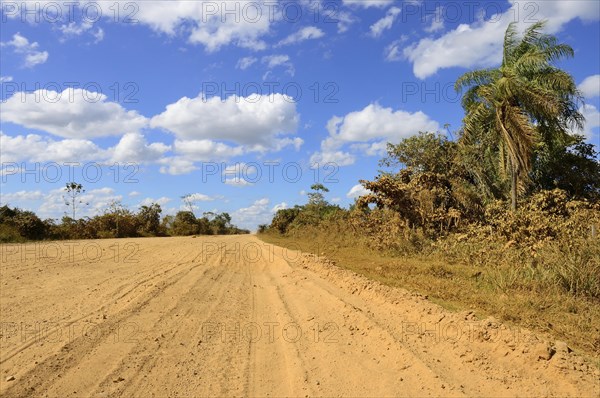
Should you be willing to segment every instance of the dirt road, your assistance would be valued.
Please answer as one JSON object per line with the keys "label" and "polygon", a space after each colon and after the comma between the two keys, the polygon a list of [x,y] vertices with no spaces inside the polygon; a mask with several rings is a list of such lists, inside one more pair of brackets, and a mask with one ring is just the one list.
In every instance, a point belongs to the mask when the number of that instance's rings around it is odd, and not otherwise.
{"label": "dirt road", "polygon": [[548,342],[528,332],[504,327],[492,319],[476,320],[469,312],[450,313],[415,294],[385,287],[314,258],[263,243],[253,236],[232,237],[162,238],[68,242],[37,245],[2,245],[0,276],[0,315],[2,324],[0,340],[0,392],[1,396],[101,397],[296,396],[599,396],[599,372],[560,342]]}

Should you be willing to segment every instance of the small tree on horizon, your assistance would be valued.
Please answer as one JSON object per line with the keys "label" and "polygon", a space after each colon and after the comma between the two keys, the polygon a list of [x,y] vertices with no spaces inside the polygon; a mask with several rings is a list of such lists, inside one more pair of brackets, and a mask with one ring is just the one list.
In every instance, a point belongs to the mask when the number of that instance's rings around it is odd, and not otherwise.
{"label": "small tree on horizon", "polygon": [[89,203],[81,200],[79,196],[86,192],[82,185],[78,183],[74,182],[67,183],[65,189],[67,195],[62,197],[65,201],[66,206],[70,207],[72,212],[72,219],[76,221],[76,212],[80,205],[89,205]]}
{"label": "small tree on horizon", "polygon": [[324,185],[320,183],[316,183],[311,186],[311,190],[314,190],[308,193],[309,200],[309,204],[317,207],[321,207],[328,204],[324,197],[324,193],[329,192],[329,189],[324,186]]}

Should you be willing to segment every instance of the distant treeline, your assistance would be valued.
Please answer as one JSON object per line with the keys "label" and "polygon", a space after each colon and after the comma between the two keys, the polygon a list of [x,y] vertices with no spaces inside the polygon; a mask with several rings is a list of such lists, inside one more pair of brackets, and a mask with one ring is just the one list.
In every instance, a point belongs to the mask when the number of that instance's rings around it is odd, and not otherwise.
{"label": "distant treeline", "polygon": [[106,238],[203,235],[248,234],[248,230],[241,229],[231,224],[231,216],[227,213],[205,213],[203,217],[197,218],[192,211],[180,211],[174,216],[168,215],[161,218],[162,207],[155,203],[148,206],[141,206],[138,212],[133,212],[121,206],[113,206],[100,215],[80,219],[64,216],[60,222],[53,219],[40,219],[34,212],[10,207],[6,205],[0,207],[0,242],[21,242],[31,240],[95,239]]}

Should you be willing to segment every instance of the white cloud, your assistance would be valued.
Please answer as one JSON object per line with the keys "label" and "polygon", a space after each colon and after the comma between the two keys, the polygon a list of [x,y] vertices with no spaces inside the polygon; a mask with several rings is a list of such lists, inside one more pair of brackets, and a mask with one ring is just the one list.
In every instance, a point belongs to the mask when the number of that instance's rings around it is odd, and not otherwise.
{"label": "white cloud", "polygon": [[431,24],[427,27],[424,30],[429,33],[433,33],[443,29],[444,27],[443,10],[443,6],[437,6],[436,9],[435,13],[431,17]]}
{"label": "white cloud", "polygon": [[267,198],[263,198],[253,202],[253,204],[245,208],[241,208],[231,213],[232,223],[240,227],[252,230],[256,229],[257,225],[270,223],[273,214],[269,206],[270,200]]}
{"label": "white cloud", "polygon": [[307,26],[309,27],[305,27],[298,31],[289,35],[289,36],[279,42],[276,46],[282,46],[302,42],[308,40],[322,38],[326,34],[322,30],[316,27],[312,26]]}
{"label": "white cloud", "polygon": [[199,193],[192,193],[194,194],[187,195],[187,199],[192,202],[199,202],[197,201],[205,202],[217,200],[217,199],[222,198],[219,196],[213,197],[205,194]]}
{"label": "white cloud", "polygon": [[140,202],[137,206],[138,207],[145,206],[149,206],[155,203],[159,204],[162,208],[163,207],[167,204],[172,201],[172,199],[167,197],[161,197],[157,199],[150,198],[146,198]]}
{"label": "white cloud", "polygon": [[343,4],[346,5],[359,8],[372,8],[370,7],[379,8],[384,8],[393,3],[394,0],[343,0]]}
{"label": "white cloud", "polygon": [[228,166],[223,170],[222,175],[222,180],[225,184],[239,187],[246,186],[255,185],[251,182],[247,180],[256,181],[257,167],[252,165],[248,165],[243,162],[239,162]]}
{"label": "white cloud", "polygon": [[176,157],[163,158],[159,160],[159,163],[164,165],[159,168],[160,173],[164,174],[175,175],[179,175],[188,174],[197,169],[193,161],[184,158],[180,156],[174,156]]}
{"label": "white cloud", "polygon": [[228,178],[225,180],[225,184],[239,187],[255,185],[241,177],[234,177],[232,178]]}
{"label": "white cloud", "polygon": [[0,76],[0,83],[4,83],[11,82],[13,81],[13,77],[11,76]]}
{"label": "white cloud", "polygon": [[439,124],[424,113],[420,111],[412,113],[401,110],[395,110],[383,107],[377,103],[366,106],[363,110],[348,113],[343,117],[334,117],[329,120],[327,126],[330,136],[323,144],[325,148],[338,148],[342,143],[359,142],[366,142],[374,140],[384,140],[395,142],[415,134],[421,131],[435,131],[439,130]]}
{"label": "white cloud", "polygon": [[61,39],[63,42],[71,38],[80,36],[85,33],[89,32],[94,38],[94,43],[97,43],[103,40],[104,36],[104,32],[102,28],[98,27],[97,29],[93,30],[94,23],[90,20],[84,20],[83,22],[79,23],[72,21],[67,24],[64,24],[59,27],[59,29],[63,35]]}
{"label": "white cloud", "polygon": [[42,199],[44,195],[43,195],[41,191],[37,190],[35,191],[21,191],[10,193],[0,193],[0,202],[2,205],[9,204],[14,207],[20,204],[25,201],[33,201]]}
{"label": "white cloud", "polygon": [[2,162],[9,162],[27,161],[36,162],[65,162],[88,161],[102,159],[106,159],[109,155],[109,151],[101,149],[92,141],[79,139],[68,139],[57,141],[48,138],[33,134],[12,136],[7,135],[0,132],[0,146],[2,149]]}
{"label": "white cloud", "polygon": [[338,33],[342,33],[347,32],[350,26],[358,21],[356,17],[355,17],[350,13],[346,11],[341,10],[336,12],[334,19],[338,21],[337,22]]}
{"label": "white cloud", "polygon": [[384,51],[386,61],[397,61],[403,58],[402,50],[401,45],[406,40],[402,38],[394,41],[387,46],[386,47]]}
{"label": "white cloud", "polygon": [[2,162],[18,162],[22,161],[41,162],[70,162],[93,161],[105,164],[120,162],[150,163],[159,161],[160,156],[171,148],[163,143],[156,143],[148,144],[141,134],[133,133],[123,136],[118,144],[113,147],[103,149],[90,140],[78,139],[66,139],[57,141],[50,138],[34,134],[10,136],[0,132],[0,145],[2,149]]}
{"label": "white cloud", "polygon": [[324,150],[320,152],[316,152],[311,156],[310,161],[311,165],[315,168],[321,167],[326,164],[332,163],[338,166],[346,166],[354,164],[356,160],[356,157],[350,153],[341,151]]}
{"label": "white cloud", "polygon": [[585,123],[583,133],[590,140],[594,135],[593,130],[600,127],[600,113],[596,107],[590,104],[586,104],[580,108],[578,112],[582,113],[585,118]]}
{"label": "white cloud", "polygon": [[280,210],[286,209],[289,207],[287,203],[285,202],[281,202],[283,203],[276,204],[271,210],[272,213],[275,213]]}
{"label": "white cloud", "polygon": [[249,0],[240,0],[233,2],[194,1],[179,0],[164,2],[155,1],[147,2],[137,2],[139,9],[135,16],[141,23],[149,26],[154,30],[174,37],[181,32],[186,32],[190,44],[202,44],[208,52],[212,52],[231,44],[241,47],[259,50],[266,48],[266,44],[260,38],[269,33],[271,22],[268,16],[268,11],[265,7],[255,8],[260,3]]}
{"label": "white cloud", "polygon": [[137,132],[147,124],[146,118],[135,111],[129,111],[125,109],[118,103],[108,101],[105,94],[92,92],[80,89],[68,88],[61,93],[51,90],[37,90],[33,92],[20,92],[16,93],[6,101],[0,109],[0,116],[3,121],[18,124],[28,128],[42,130],[57,136],[68,138],[92,138]]}
{"label": "white cloud", "polygon": [[136,197],[140,195],[141,195],[141,193],[137,191],[131,191],[128,195],[131,197]]}
{"label": "white cloud", "polygon": [[[169,1],[140,1],[125,3],[97,2],[94,8],[99,7],[102,15],[109,19],[115,17],[115,7],[120,7],[119,21],[121,22],[147,26],[154,31],[166,35],[171,38],[183,37],[188,43],[203,45],[208,52],[216,51],[225,46],[231,45],[256,50],[266,49],[266,44],[261,38],[270,33],[271,23],[281,18],[278,11],[276,18],[269,18],[269,9],[260,2],[252,0],[242,0],[217,2],[212,0],[171,0]],[[68,2],[53,2],[42,0],[34,3],[41,3],[39,9],[44,10],[45,3],[52,3],[60,8],[62,15],[69,15],[71,6],[67,7]],[[89,1],[78,1],[74,7],[84,8]],[[29,11],[34,9],[33,4],[28,5],[24,2],[19,2],[20,7],[27,7]],[[29,13],[26,17],[32,20],[41,16]],[[22,13],[9,14],[9,18],[14,18]],[[68,26],[64,29],[76,30],[81,28]],[[80,9],[74,12],[79,15],[84,11]],[[135,9],[126,5],[135,4]],[[92,8],[88,12],[94,13]]]}
{"label": "white cloud", "polygon": [[290,134],[297,130],[299,119],[293,99],[281,94],[276,94],[267,96],[253,95],[246,97],[231,96],[224,100],[217,97],[205,98],[202,94],[195,98],[184,97],[173,104],[168,105],[163,113],[152,118],[150,126],[163,128],[174,133],[180,141],[175,142],[176,151],[192,155],[196,154],[199,159],[211,152],[218,155],[220,151],[229,156],[242,153],[242,149],[214,143],[214,140],[227,141],[246,146],[247,150],[252,150],[252,146],[260,145],[270,149],[276,146],[282,135]]}
{"label": "white cloud", "polygon": [[382,33],[386,30],[390,29],[400,13],[401,9],[397,7],[391,7],[387,12],[385,17],[382,18],[370,26],[370,36],[375,38],[380,37]]}
{"label": "white cloud", "polygon": [[[493,15],[486,21],[479,20],[469,24],[461,24],[453,30],[435,39],[426,37],[404,49],[403,54],[407,59],[413,63],[413,73],[419,78],[424,79],[434,74],[440,69],[454,67],[487,67],[499,64],[502,56],[502,46],[504,34],[509,23],[515,19],[515,15],[520,15],[524,12],[522,3],[511,0],[512,7],[502,14]],[[575,1],[556,0],[535,3],[537,8],[535,15],[535,21],[548,19],[547,32],[554,33],[559,32],[567,22],[578,18],[584,21],[597,20],[600,13],[600,2],[590,1]],[[519,26],[522,30],[527,26],[521,17]]]}
{"label": "white cloud", "polygon": [[211,161],[222,160],[241,155],[245,152],[243,146],[230,146],[223,143],[208,139],[203,139],[201,140],[175,140],[174,146],[175,152],[183,156],[187,159],[198,161]]}
{"label": "white cloud", "polygon": [[92,33],[93,36],[95,40],[94,39],[94,44],[99,42],[103,40],[104,38],[104,31],[102,28],[98,28],[95,32]]}
{"label": "white cloud", "polygon": [[148,144],[143,135],[139,133],[128,133],[122,137],[120,141],[112,150],[112,162],[150,162],[157,161],[163,154],[171,149],[171,147],[162,143],[156,143]]}
{"label": "white cloud", "polygon": [[[275,68],[280,67],[286,68],[286,73],[291,76],[294,76],[295,72],[295,68],[288,55],[279,54],[281,55],[278,55],[263,56],[261,60],[262,63],[267,65],[267,69],[271,70]],[[268,73],[263,77],[264,81],[268,75]]]}
{"label": "white cloud", "polygon": [[577,87],[581,91],[585,98],[590,99],[600,96],[600,74],[595,75],[589,76],[582,81],[582,83]]}
{"label": "white cloud", "polygon": [[[88,190],[77,198],[87,205],[80,205],[76,213],[76,218],[89,217],[103,213],[109,206],[113,202],[122,200],[122,196],[115,193],[114,189],[106,187]],[[65,199],[64,201],[65,192],[64,188],[57,188],[44,195],[43,201],[36,212],[41,218],[61,218],[65,213],[70,216],[71,212],[69,207],[65,205]]]}
{"label": "white cloud", "polygon": [[346,197],[351,198],[351,199],[366,195],[372,192],[366,189],[363,185],[359,184],[357,184],[352,187],[346,195]]}
{"label": "white cloud", "polygon": [[252,65],[257,62],[258,58],[249,56],[239,59],[237,63],[236,68],[243,70],[247,69],[248,68]]}
{"label": "white cloud", "polygon": [[383,154],[387,142],[398,142],[402,139],[418,133],[420,131],[435,131],[439,130],[439,124],[424,113],[420,111],[412,113],[401,110],[381,107],[378,103],[367,105],[363,110],[348,113],[344,117],[334,116],[328,121],[327,128],[330,136],[321,142],[321,151],[312,155],[310,163],[336,163],[339,167],[355,163],[355,154],[339,149],[349,143],[351,148],[354,152],[361,152],[369,156]]}
{"label": "white cloud", "polygon": [[0,43],[3,46],[12,47],[15,53],[24,55],[24,66],[30,68],[46,62],[49,56],[48,51],[38,51],[39,43],[35,42],[30,43],[28,39],[19,33],[15,33],[11,41]]}

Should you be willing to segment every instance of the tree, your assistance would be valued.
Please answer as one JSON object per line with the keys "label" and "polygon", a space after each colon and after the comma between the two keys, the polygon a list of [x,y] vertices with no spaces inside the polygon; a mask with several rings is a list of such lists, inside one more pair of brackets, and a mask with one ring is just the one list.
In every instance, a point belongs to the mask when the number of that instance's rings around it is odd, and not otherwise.
{"label": "tree", "polygon": [[544,145],[537,151],[534,161],[534,170],[532,177],[534,188],[547,190],[560,189],[568,193],[572,198],[596,200],[600,198],[600,163],[597,159],[598,154],[594,145],[585,142],[585,137],[580,135],[568,135],[566,139],[551,145]]}
{"label": "tree", "polygon": [[453,163],[456,156],[456,142],[450,141],[443,135],[429,132],[419,132],[419,134],[404,139],[397,144],[388,143],[387,148],[388,156],[380,161],[381,166],[389,167],[403,165],[414,169],[420,172],[431,172],[443,174],[447,172],[453,167]]}
{"label": "tree", "polygon": [[498,158],[500,171],[510,174],[511,205],[513,212],[517,205],[517,189],[527,181],[532,167],[532,158],[536,145],[541,141],[550,142],[556,134],[564,134],[574,128],[582,129],[584,118],[577,110],[582,98],[572,77],[552,64],[564,57],[572,57],[574,53],[572,48],[565,44],[559,44],[554,36],[542,33],[545,22],[538,22],[527,28],[522,37],[518,37],[515,23],[511,23],[506,32],[504,40],[502,65],[498,68],[472,71],[464,74],[455,83],[455,90],[467,89],[461,102],[467,113],[464,119],[463,136],[469,141],[485,140],[490,134],[498,146]]}
{"label": "tree", "polygon": [[179,236],[185,236],[197,234],[199,231],[199,226],[197,220],[195,216],[192,212],[188,211],[179,211],[176,215],[172,225],[172,234]]}
{"label": "tree", "polygon": [[155,236],[160,235],[160,214],[162,213],[162,209],[160,205],[156,203],[152,203],[151,205],[147,206],[143,205],[136,216],[137,220],[138,228],[138,232],[142,235],[151,235]]}
{"label": "tree", "polygon": [[271,228],[282,234],[286,233],[291,225],[301,212],[302,207],[297,206],[289,209],[281,209],[276,212],[273,218],[270,228]]}
{"label": "tree", "polygon": [[311,190],[314,191],[308,193],[309,200],[309,204],[317,207],[321,207],[327,205],[327,202],[324,198],[324,193],[329,192],[329,189],[324,186],[324,185],[320,183],[316,183],[311,186]]}
{"label": "tree", "polygon": [[215,234],[224,234],[228,232],[228,230],[231,226],[231,216],[227,213],[220,213],[215,216],[214,219],[210,221],[213,226]]}
{"label": "tree", "polygon": [[66,206],[70,207],[72,212],[72,219],[76,220],[76,212],[80,205],[89,205],[89,203],[85,202],[78,197],[84,193],[85,193],[85,190],[81,184],[74,182],[70,182],[66,184],[65,192],[66,190],[66,196],[63,196]]}
{"label": "tree", "polygon": [[191,194],[188,194],[181,196],[182,201],[184,202],[189,212],[190,212],[193,214],[194,214],[193,195]]}

